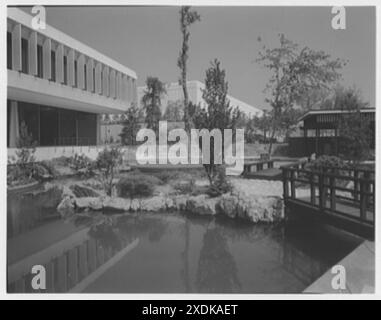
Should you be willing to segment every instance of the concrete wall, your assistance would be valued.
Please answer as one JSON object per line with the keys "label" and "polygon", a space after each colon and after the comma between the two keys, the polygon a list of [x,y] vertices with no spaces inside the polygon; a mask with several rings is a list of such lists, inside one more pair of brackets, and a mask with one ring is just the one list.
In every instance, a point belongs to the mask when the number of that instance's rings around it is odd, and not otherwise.
{"label": "concrete wall", "polygon": [[[36,161],[49,160],[60,157],[64,156],[65,157],[70,157],[76,154],[81,155],[85,155],[94,161],[97,157],[99,152],[103,150],[106,146],[64,146],[62,147],[36,147],[35,157]],[[8,158],[16,156],[16,148],[8,148]],[[124,147],[120,149],[127,155],[128,147]]]}

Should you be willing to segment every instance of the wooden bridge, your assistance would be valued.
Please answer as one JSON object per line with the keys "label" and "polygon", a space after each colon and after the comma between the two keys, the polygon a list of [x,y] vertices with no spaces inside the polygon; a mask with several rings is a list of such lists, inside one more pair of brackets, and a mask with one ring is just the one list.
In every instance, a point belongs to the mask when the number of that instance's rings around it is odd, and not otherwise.
{"label": "wooden bridge", "polygon": [[281,180],[282,176],[282,172],[279,168],[274,168],[274,160],[268,159],[264,159],[262,160],[249,161],[244,163],[244,170],[242,174],[246,178],[252,179],[273,180]]}
{"label": "wooden bridge", "polygon": [[324,222],[345,230],[370,239],[374,239],[375,217],[375,174],[374,170],[353,168],[347,169],[341,169],[330,167],[323,167],[318,170],[307,168],[306,163],[299,163],[282,167],[283,191],[286,211],[286,215],[291,218],[296,216],[301,219],[316,220]]}

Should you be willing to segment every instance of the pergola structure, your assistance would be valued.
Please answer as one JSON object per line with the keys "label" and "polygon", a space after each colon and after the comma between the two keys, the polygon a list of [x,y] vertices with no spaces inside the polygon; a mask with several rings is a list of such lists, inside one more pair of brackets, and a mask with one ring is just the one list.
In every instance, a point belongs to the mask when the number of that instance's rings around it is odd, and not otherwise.
{"label": "pergola structure", "polygon": [[[299,156],[309,156],[314,153],[317,155],[337,155],[340,150],[340,145],[343,140],[340,135],[339,128],[340,121],[342,121],[344,115],[345,115],[352,111],[344,110],[310,110],[298,120],[303,123],[300,129],[302,130],[302,137],[294,138],[290,138],[290,148],[292,153]],[[367,117],[370,121],[372,136],[370,143],[371,148],[374,149],[375,143],[375,109],[368,108],[360,110],[362,117]]]}

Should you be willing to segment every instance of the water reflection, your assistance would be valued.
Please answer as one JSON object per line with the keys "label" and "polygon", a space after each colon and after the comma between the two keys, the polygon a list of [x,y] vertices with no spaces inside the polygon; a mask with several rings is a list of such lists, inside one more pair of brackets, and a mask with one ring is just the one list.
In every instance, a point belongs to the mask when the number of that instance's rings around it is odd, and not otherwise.
{"label": "water reflection", "polygon": [[202,246],[198,263],[196,286],[197,286],[198,292],[205,293],[230,293],[240,291],[241,285],[237,275],[237,268],[234,258],[229,250],[227,240],[219,228],[215,226],[208,227],[203,237]]}
{"label": "water reflection", "polygon": [[[19,258],[9,259],[8,270],[8,292],[37,292],[31,288],[31,265],[41,264],[46,267],[48,288],[41,292],[188,292],[215,293],[248,292],[252,293],[271,292],[300,292],[357,246],[361,240],[323,228],[284,224],[261,224],[255,225],[228,219],[163,213],[149,214],[126,214],[112,215],[90,212],[75,215],[66,221],[58,221],[55,225],[49,224],[33,233],[33,223],[42,224],[33,220],[40,209],[31,207],[26,211],[24,205],[17,207],[14,202],[8,209],[8,218],[18,212],[17,224],[12,223],[11,235],[9,240],[11,244],[18,241],[21,245],[9,246]],[[52,233],[60,233],[70,227],[70,231],[35,250],[30,250],[28,255],[21,255],[18,251],[23,250],[36,240],[49,238]],[[22,234],[15,232],[17,225],[27,224],[32,230],[33,238],[28,233]],[[36,195],[51,206],[55,201],[52,195],[44,197]],[[55,214],[50,210],[41,213]],[[41,221],[41,216],[37,214],[37,221]]]}
{"label": "water reflection", "polygon": [[10,238],[25,232],[41,224],[50,219],[54,219],[60,217],[55,210],[61,199],[61,191],[56,188],[53,188],[47,191],[40,189],[33,191],[22,193],[13,192],[7,195],[7,237]]}

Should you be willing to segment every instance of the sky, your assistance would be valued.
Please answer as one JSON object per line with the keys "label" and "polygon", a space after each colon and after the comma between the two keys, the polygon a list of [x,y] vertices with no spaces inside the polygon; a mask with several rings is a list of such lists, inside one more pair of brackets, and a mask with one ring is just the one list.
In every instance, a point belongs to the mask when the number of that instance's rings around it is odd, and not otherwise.
{"label": "sky", "polygon": [[[356,86],[361,92],[364,100],[375,106],[375,9],[371,7],[346,7],[346,30],[334,30],[331,26],[332,15],[330,7],[194,7],[201,16],[201,21],[191,26],[190,46],[188,68],[188,80],[197,80],[204,81],[206,69],[215,58],[219,59],[226,72],[230,95],[261,109],[268,108],[263,91],[270,76],[268,71],[255,62],[259,52],[264,45],[271,47],[278,45],[278,33],[284,33],[286,37],[300,45],[327,52],[334,58],[348,59],[348,63],[342,71],[344,86]],[[177,66],[177,59],[182,41],[179,26],[179,7],[47,7],[47,23],[132,69],[138,74],[138,86],[143,85],[147,76],[155,76],[167,83],[178,81],[180,72]],[[29,13],[31,8],[22,8]]]}

